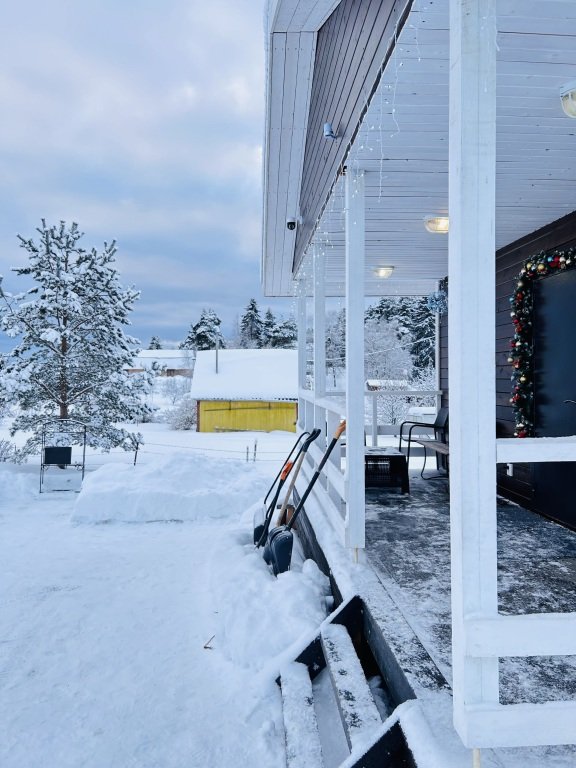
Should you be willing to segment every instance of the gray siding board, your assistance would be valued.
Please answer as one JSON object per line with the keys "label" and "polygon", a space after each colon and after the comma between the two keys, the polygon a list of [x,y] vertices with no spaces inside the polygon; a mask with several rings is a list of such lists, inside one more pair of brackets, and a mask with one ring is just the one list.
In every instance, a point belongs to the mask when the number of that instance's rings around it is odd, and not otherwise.
{"label": "gray siding board", "polygon": [[[295,267],[299,264],[310,239],[316,222],[328,197],[330,189],[337,177],[343,154],[356,130],[393,38],[395,25],[408,4],[408,0],[343,0],[318,33],[316,57],[306,144],[300,202],[300,212],[303,220],[297,234],[295,253]],[[323,136],[323,122],[331,122],[341,138],[335,141],[325,140]]]}
{"label": "gray siding board", "polygon": [[[312,148],[316,147],[320,139],[320,151],[323,162],[316,163],[315,172],[311,173],[303,186],[303,194],[305,198],[312,198],[315,190],[321,188],[327,191],[334,175],[330,176],[331,169],[336,169],[342,153],[342,142],[348,142],[366,103],[367,92],[365,87],[366,73],[374,68],[374,58],[382,41],[382,37],[388,38],[385,32],[383,5],[389,4],[389,0],[377,0],[369,3],[355,3],[359,11],[354,17],[350,15],[348,23],[347,43],[344,49],[340,44],[336,54],[340,61],[339,66],[331,67],[333,75],[325,94],[326,98],[323,105],[324,114],[317,114],[317,128],[313,137]],[[342,138],[335,142],[324,140],[322,136],[322,126],[325,119],[330,119]],[[383,56],[378,58],[376,70],[380,68]]]}
{"label": "gray siding board", "polygon": [[[301,194],[303,203],[302,214],[306,224],[302,227],[308,231],[306,244],[316,218],[312,221],[312,206],[314,202],[314,195],[325,188],[320,177],[327,164],[333,165],[337,163],[341,140],[334,142],[323,138],[323,122],[331,121],[336,130],[342,131],[341,119],[330,113],[332,100],[346,98],[341,89],[343,84],[341,75],[350,43],[353,38],[361,2],[343,2],[319,33],[318,37],[312,96],[312,106],[305,152],[303,181]],[[300,248],[300,242],[297,242],[297,255]],[[332,162],[328,163],[332,154]]]}
{"label": "gray siding board", "polygon": [[[334,128],[340,136],[344,131],[344,127],[352,124],[354,115],[360,115],[366,99],[366,93],[363,88],[364,78],[361,74],[361,60],[363,56],[372,61],[370,46],[371,35],[374,35],[374,28],[378,7],[376,3],[368,3],[362,5],[354,21],[353,33],[349,36],[347,45],[340,53],[340,66],[331,86],[326,92],[327,101],[324,107],[325,118],[333,123]],[[327,166],[319,163],[316,167],[316,177],[309,176],[309,187],[302,190],[304,194],[310,196],[315,188],[323,183],[322,175]],[[324,154],[327,160],[333,155],[333,161],[338,161],[342,151],[341,139],[334,142],[322,140],[325,146]],[[318,118],[319,133],[325,120],[320,113]],[[360,104],[354,97],[357,89],[361,95]],[[333,164],[329,163],[328,168]]]}

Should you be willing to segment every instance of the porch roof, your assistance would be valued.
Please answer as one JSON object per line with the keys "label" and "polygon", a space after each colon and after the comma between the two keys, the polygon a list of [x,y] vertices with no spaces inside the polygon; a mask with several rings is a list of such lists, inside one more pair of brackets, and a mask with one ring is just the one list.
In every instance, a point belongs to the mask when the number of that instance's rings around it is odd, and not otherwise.
{"label": "porch roof", "polygon": [[[448,160],[449,0],[407,2],[408,13],[390,41],[390,53],[373,97],[348,125],[342,125],[331,195],[321,202],[323,207],[308,244],[323,249],[326,261],[326,295],[344,294],[344,239],[342,167],[366,170],[366,244],[365,295],[427,294],[447,272],[448,237],[426,231],[423,217],[448,214]],[[499,0],[497,24],[497,105],[496,246],[500,248],[576,209],[576,123],[562,112],[559,88],[576,78],[576,5],[570,0]],[[282,296],[294,294],[293,278],[301,263],[295,251],[296,236],[286,228],[286,221],[298,216],[305,142],[311,127],[309,112],[316,38],[322,22],[339,3],[296,0],[277,0],[271,4],[268,30],[264,216],[262,275],[264,294]],[[373,271],[380,266],[394,266],[392,278],[379,279]],[[368,95],[375,84],[366,82],[363,90]]]}

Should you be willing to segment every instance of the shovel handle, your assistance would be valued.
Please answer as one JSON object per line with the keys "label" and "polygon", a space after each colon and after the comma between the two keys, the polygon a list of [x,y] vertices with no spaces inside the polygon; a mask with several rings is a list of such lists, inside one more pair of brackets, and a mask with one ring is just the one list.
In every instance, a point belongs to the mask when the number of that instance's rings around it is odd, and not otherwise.
{"label": "shovel handle", "polygon": [[293,527],[300,512],[303,507],[305,502],[320,474],[339,438],[346,428],[346,422],[345,420],[340,423],[335,432],[334,435],[326,449],[319,464],[301,498],[300,499],[291,519],[287,525],[287,530],[291,530]]}
{"label": "shovel handle", "polygon": [[342,435],[346,428],[346,420],[343,420],[339,425],[336,430],[334,434],[334,439],[339,439],[341,435]]}
{"label": "shovel handle", "polygon": [[290,497],[294,488],[300,469],[305,458],[305,455],[310,445],[321,433],[321,429],[315,427],[303,444],[296,462],[296,467],[287,491],[278,517],[281,519],[289,502]]}

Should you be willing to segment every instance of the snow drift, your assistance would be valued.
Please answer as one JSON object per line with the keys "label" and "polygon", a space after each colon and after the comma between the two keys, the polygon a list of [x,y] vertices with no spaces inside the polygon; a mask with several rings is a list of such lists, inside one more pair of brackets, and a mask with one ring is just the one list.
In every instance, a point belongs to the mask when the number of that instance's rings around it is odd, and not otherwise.
{"label": "snow drift", "polygon": [[105,465],[86,477],[72,514],[72,521],[86,523],[121,522],[184,521],[206,522],[224,518],[239,519],[243,512],[254,503],[255,498],[264,496],[271,481],[258,465],[237,460],[215,461],[204,456],[179,456],[172,455],[141,465],[132,466],[115,464]]}

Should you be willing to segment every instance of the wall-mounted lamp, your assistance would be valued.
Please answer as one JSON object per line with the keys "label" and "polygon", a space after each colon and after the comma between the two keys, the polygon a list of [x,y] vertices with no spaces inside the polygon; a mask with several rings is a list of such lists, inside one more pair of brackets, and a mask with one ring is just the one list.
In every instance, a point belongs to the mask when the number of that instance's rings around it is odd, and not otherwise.
{"label": "wall-mounted lamp", "polygon": [[424,223],[427,231],[434,233],[448,233],[449,229],[449,218],[445,216],[429,216],[424,218]]}
{"label": "wall-mounted lamp", "polygon": [[327,121],[324,125],[323,130],[323,134],[325,139],[334,139],[338,138],[336,133],[334,132],[332,124],[328,122]]}
{"label": "wall-mounted lamp", "polygon": [[374,269],[374,275],[379,278],[383,279],[390,278],[394,270],[394,266],[382,266]]}
{"label": "wall-mounted lamp", "polygon": [[560,88],[560,95],[562,108],[567,117],[576,118],[576,80],[568,83]]}

